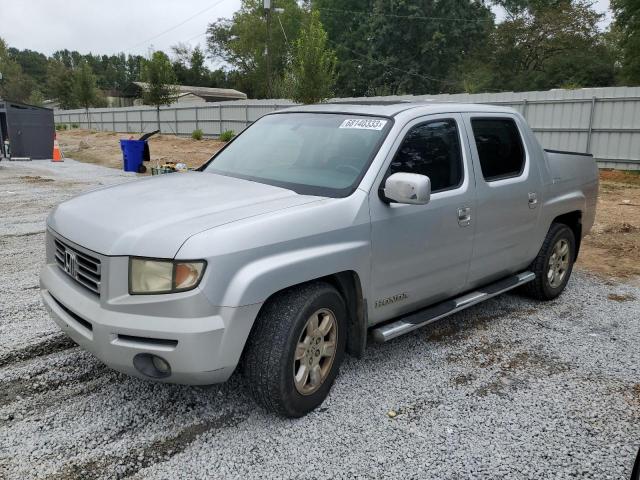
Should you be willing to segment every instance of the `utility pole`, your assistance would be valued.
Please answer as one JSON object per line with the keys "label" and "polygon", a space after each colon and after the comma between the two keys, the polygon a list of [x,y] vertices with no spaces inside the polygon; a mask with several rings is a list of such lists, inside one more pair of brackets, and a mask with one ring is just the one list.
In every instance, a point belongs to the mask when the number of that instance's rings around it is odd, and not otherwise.
{"label": "utility pole", "polygon": [[267,38],[265,51],[266,53],[266,73],[267,95],[270,99],[272,96],[271,53],[270,45],[271,43],[271,27],[272,5],[272,0],[263,0],[266,18]]}

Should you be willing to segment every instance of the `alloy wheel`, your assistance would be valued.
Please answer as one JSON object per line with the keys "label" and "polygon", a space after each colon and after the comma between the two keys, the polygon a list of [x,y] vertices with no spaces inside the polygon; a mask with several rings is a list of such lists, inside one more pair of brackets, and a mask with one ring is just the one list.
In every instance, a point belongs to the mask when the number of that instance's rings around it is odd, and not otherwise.
{"label": "alloy wheel", "polygon": [[294,383],[297,391],[303,395],[310,395],[317,391],[328,376],[335,358],[338,335],[338,323],[334,313],[328,309],[320,309],[313,313],[309,318],[300,336],[295,350],[293,366]]}
{"label": "alloy wheel", "polygon": [[558,288],[562,283],[567,273],[570,261],[570,250],[569,243],[566,239],[562,238],[555,243],[548,264],[547,278],[552,288]]}

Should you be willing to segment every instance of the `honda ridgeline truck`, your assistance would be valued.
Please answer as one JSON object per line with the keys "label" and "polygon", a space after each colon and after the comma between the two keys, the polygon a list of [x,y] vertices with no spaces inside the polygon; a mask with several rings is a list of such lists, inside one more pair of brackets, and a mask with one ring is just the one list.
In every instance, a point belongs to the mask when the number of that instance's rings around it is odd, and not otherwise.
{"label": "honda ridgeline truck", "polygon": [[369,338],[382,343],[518,286],[538,300],[557,298],[567,284],[583,238],[594,222],[599,176],[592,155],[543,150],[522,116],[512,109],[482,105],[403,103],[390,105],[327,104],[296,107],[261,117],[195,172],[164,175],[88,192],[57,206],[47,219],[46,263],[41,273],[41,294],[55,321],[73,340],[115,370],[146,379],[185,384],[208,384],[226,381],[239,365],[255,400],[285,416],[300,417],[322,403],[336,377],[345,352],[362,356]]}

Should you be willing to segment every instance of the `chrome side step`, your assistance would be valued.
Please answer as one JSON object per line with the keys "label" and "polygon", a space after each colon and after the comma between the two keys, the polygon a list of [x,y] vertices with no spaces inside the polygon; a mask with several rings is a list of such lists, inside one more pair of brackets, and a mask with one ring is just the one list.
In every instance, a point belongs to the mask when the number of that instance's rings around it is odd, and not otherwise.
{"label": "chrome side step", "polygon": [[372,334],[375,341],[380,342],[385,342],[412,331],[493,297],[518,287],[533,280],[535,276],[534,272],[526,271],[519,274],[511,276],[454,299],[445,301],[410,314],[378,327],[372,328]]}

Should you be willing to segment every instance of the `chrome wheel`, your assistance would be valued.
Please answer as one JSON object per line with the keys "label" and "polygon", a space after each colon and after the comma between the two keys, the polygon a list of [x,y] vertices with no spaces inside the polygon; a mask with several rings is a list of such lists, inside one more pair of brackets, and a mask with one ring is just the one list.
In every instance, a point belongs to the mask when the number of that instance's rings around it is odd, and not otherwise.
{"label": "chrome wheel", "polygon": [[299,338],[294,355],[293,369],[294,381],[296,389],[301,395],[309,395],[318,390],[328,376],[335,358],[338,335],[338,324],[334,313],[327,309],[320,309],[310,316]]}
{"label": "chrome wheel", "polygon": [[559,239],[554,246],[548,264],[547,278],[550,286],[553,288],[559,287],[562,283],[567,273],[570,262],[570,250],[569,243],[566,239]]}

